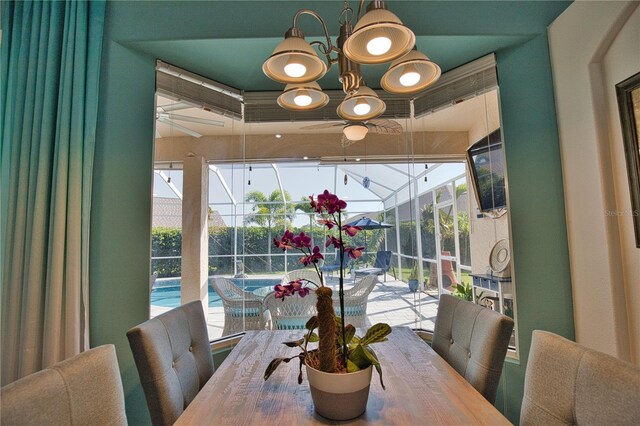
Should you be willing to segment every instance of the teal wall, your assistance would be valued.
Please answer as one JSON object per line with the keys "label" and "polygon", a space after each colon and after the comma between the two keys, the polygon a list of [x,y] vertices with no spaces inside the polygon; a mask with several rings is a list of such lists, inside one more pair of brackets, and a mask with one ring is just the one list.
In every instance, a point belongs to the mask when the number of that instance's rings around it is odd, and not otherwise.
{"label": "teal wall", "polygon": [[532,329],[544,329],[574,339],[573,313],[560,155],[548,45],[546,33],[516,47],[497,53],[501,112],[507,169],[516,292],[520,363],[506,363],[498,401],[506,401],[502,411],[513,421],[518,419],[523,390],[524,373],[529,350]]}
{"label": "teal wall", "polygon": [[[280,12],[287,17],[308,4],[234,2],[179,2],[109,2],[107,7],[94,178],[91,224],[90,270],[91,275],[90,316],[92,346],[107,343],[115,344],[122,373],[129,421],[132,425],[149,423],[149,419],[143,395],[125,334],[128,329],[149,317],[150,232],[155,70],[155,57],[126,47],[127,42],[146,40],[198,39],[237,37],[253,35],[278,36],[284,31]],[[547,41],[543,34],[526,42],[498,52],[501,103],[508,172],[521,355],[521,363],[506,365],[499,401],[506,401],[505,407],[498,404],[513,422],[518,417],[526,358],[529,349],[531,330],[541,327],[573,338],[572,309],[559,151]],[[530,10],[533,3],[475,2],[435,2],[426,4],[421,14],[404,13],[407,23],[418,31],[426,25],[425,15],[434,25],[433,34],[511,34],[544,33],[549,20],[565,7],[556,2],[543,2],[554,10],[541,17]],[[404,2],[410,8],[418,2]],[[316,2],[322,9],[328,6]],[[187,68],[189,64],[176,63]]]}

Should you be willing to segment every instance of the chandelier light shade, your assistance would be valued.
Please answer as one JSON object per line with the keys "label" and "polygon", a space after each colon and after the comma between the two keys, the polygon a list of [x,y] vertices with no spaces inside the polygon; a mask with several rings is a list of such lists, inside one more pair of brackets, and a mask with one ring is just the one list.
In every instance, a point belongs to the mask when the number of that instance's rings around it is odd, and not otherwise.
{"label": "chandelier light shade", "polygon": [[345,42],[343,46],[343,52],[350,60],[362,64],[378,64],[388,62],[406,55],[414,47],[416,39],[415,35],[408,27],[404,26],[401,20],[394,14],[386,9],[384,2],[374,1],[369,5],[367,13],[356,23],[353,33]]}
{"label": "chandelier light shade", "polygon": [[357,91],[352,95],[347,95],[337,109],[337,114],[343,119],[351,121],[366,121],[377,117],[384,113],[386,109],[386,105],[371,88],[361,85]]}
{"label": "chandelier light shade", "polygon": [[349,124],[343,128],[343,133],[346,138],[351,141],[358,141],[364,139],[368,132],[368,127],[365,125],[356,123],[354,124]]}
{"label": "chandelier light shade", "polygon": [[277,99],[278,104],[283,108],[294,111],[309,111],[324,107],[329,101],[329,96],[323,92],[317,82],[309,82],[311,83],[295,84],[290,84],[286,86],[284,91]]}
{"label": "chandelier light shade", "polygon": [[390,93],[399,94],[413,94],[425,89],[437,81],[441,75],[441,71],[440,67],[425,55],[414,48],[406,55],[392,62],[388,70],[383,76],[381,80],[381,85],[384,90]]}
{"label": "chandelier light shade", "polygon": [[286,32],[285,38],[275,49],[272,54],[263,64],[263,72],[270,78],[278,82],[286,84],[308,83],[320,79],[327,71],[327,65],[318,55],[311,45],[305,41],[302,32],[294,28]]}

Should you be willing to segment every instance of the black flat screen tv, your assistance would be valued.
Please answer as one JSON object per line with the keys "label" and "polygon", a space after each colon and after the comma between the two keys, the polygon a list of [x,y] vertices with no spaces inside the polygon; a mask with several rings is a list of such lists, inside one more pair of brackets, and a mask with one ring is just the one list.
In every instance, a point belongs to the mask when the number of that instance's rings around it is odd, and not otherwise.
{"label": "black flat screen tv", "polygon": [[500,129],[497,130],[473,144],[467,151],[467,155],[473,182],[474,190],[480,211],[486,212],[506,207],[506,198],[505,177],[504,158],[503,147]]}

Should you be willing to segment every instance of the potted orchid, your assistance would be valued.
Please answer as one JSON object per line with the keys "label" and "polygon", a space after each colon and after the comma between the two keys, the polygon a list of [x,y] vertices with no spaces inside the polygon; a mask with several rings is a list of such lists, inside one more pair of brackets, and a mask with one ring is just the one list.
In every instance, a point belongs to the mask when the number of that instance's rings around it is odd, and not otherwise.
{"label": "potted orchid", "polygon": [[[361,337],[357,336],[355,327],[344,322],[344,253],[353,259],[359,258],[365,248],[346,246],[343,235],[355,236],[361,228],[342,224],[342,215],[348,204],[327,190],[315,198],[310,196],[310,206],[321,218],[317,221],[331,231],[324,246],[332,246],[338,250],[340,262],[339,277],[339,291],[340,317],[336,316],[333,304],[332,288],[325,285],[323,274],[318,265],[324,258],[318,246],[311,247],[311,238],[303,232],[297,235],[287,230],[280,238],[274,238],[274,245],[284,251],[295,249],[304,254],[299,260],[305,266],[313,265],[318,277],[317,282],[304,279],[299,279],[274,287],[276,297],[283,299],[295,295],[306,297],[313,288],[317,297],[317,315],[310,318],[306,324],[306,332],[302,339],[284,343],[288,346],[300,348],[301,353],[288,358],[277,358],[271,361],[264,374],[264,380],[268,379],[279,365],[297,358],[300,364],[298,383],[302,383],[302,367],[305,366],[315,408],[320,415],[335,420],[347,420],[361,415],[365,411],[373,366],[377,369],[383,389],[382,371],[376,355],[369,345],[373,343],[385,341],[391,330],[389,325],[380,323],[373,326]],[[317,344],[317,348],[311,349],[309,343]]]}

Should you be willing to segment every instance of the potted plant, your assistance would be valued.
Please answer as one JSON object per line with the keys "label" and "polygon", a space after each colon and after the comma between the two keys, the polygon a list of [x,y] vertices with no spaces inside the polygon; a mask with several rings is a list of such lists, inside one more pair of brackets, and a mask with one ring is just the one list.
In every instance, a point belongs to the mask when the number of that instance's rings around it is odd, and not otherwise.
{"label": "potted plant", "polygon": [[[346,420],[357,417],[363,413],[366,407],[372,368],[376,367],[383,389],[382,370],[374,351],[368,346],[373,343],[385,341],[392,329],[386,324],[377,324],[371,327],[363,337],[357,337],[354,325],[344,323],[344,252],[354,260],[360,257],[364,248],[346,246],[343,237],[345,233],[350,236],[356,235],[360,228],[342,224],[342,212],[346,209],[347,203],[326,190],[316,198],[310,196],[310,205],[321,218],[317,221],[331,231],[324,246],[332,246],[338,250],[340,262],[339,275],[339,289],[340,317],[336,317],[333,304],[332,289],[325,285],[323,275],[318,266],[323,257],[318,246],[311,247],[311,238],[303,232],[297,235],[287,230],[280,239],[274,238],[275,246],[284,250],[296,249],[304,254],[299,260],[304,266],[313,265],[318,277],[317,282],[304,279],[294,280],[285,285],[275,285],[276,298],[284,298],[297,294],[304,298],[313,288],[317,296],[317,315],[310,318],[306,324],[306,332],[302,339],[284,343],[290,347],[296,347],[301,350],[300,354],[287,358],[277,358],[271,361],[264,374],[264,380],[268,379],[279,365],[297,358],[301,367],[297,382],[302,383],[302,369],[304,364],[307,373],[315,409],[319,414],[333,420]],[[309,344],[316,344],[318,348],[310,349]]]}
{"label": "potted plant", "polygon": [[418,262],[414,261],[412,269],[408,279],[408,284],[410,291],[415,293],[418,289],[419,285],[418,276]]}

